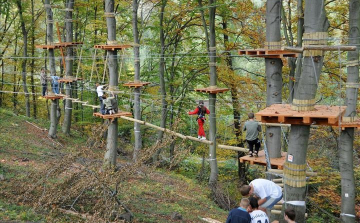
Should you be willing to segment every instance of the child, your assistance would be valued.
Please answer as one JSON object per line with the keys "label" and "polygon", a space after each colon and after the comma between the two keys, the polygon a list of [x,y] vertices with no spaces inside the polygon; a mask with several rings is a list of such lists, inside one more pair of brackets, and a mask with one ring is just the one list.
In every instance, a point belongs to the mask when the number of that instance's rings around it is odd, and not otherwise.
{"label": "child", "polygon": [[268,217],[266,213],[263,211],[259,209],[258,201],[255,197],[251,197],[249,200],[251,209],[251,214],[250,212],[251,219],[251,223],[268,223],[270,222]]}
{"label": "child", "polygon": [[205,114],[210,114],[210,111],[204,106],[204,102],[201,100],[200,99],[198,107],[193,111],[189,111],[188,114],[191,115],[198,115],[197,119],[199,128],[198,129],[198,139],[205,140],[206,138],[204,129],[203,125],[204,125],[205,118]]}
{"label": "child", "polygon": [[111,97],[107,97],[106,95],[103,95],[105,108],[105,114],[115,114],[117,111],[117,102],[113,94]]}
{"label": "child", "polygon": [[[249,148],[249,154],[252,158],[254,152],[254,155],[257,157],[261,144],[259,139],[258,138],[259,132],[261,131],[261,127],[258,122],[257,123],[254,119],[254,115],[253,113],[249,113],[248,116],[249,120],[245,122],[243,129],[243,131],[246,131],[246,141],[248,142]],[[253,153],[253,148],[255,145],[255,153],[254,151]]]}

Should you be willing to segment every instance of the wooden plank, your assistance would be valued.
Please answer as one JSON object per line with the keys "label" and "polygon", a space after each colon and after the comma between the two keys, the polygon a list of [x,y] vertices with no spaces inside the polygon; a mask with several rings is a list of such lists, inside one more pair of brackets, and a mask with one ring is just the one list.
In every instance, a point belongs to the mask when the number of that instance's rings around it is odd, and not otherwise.
{"label": "wooden plank", "polygon": [[65,96],[61,95],[47,95],[43,96],[43,98],[53,100],[57,99],[61,99]]}
{"label": "wooden plank", "polygon": [[95,45],[94,48],[108,50],[113,51],[119,49],[124,49],[132,47],[132,45],[128,44],[119,44],[115,45]]}
{"label": "wooden plank", "polygon": [[217,88],[209,87],[207,88],[202,88],[196,89],[194,90],[198,92],[211,93],[215,93],[213,94],[221,93],[225,92],[229,90],[228,88]]}
{"label": "wooden plank", "polygon": [[[248,162],[252,165],[254,164],[266,166],[266,159],[264,150],[260,150],[262,151],[259,151],[258,157],[250,157],[249,155],[241,157],[239,159],[241,163]],[[286,152],[282,152],[282,156],[279,158],[271,158],[270,161],[272,167],[277,168],[283,168],[283,166],[285,162],[286,154],[287,154]]]}
{"label": "wooden plank", "polygon": [[98,112],[94,113],[93,112],[93,116],[105,119],[109,119],[120,118],[122,116],[131,116],[133,115],[129,112],[118,111],[120,112],[113,114],[109,115],[111,114],[106,114],[104,115]]}
{"label": "wooden plank", "polygon": [[243,152],[248,152],[249,150],[250,149],[239,147],[224,145],[222,145],[218,144],[218,146],[217,144],[218,148],[231,150]]}
{"label": "wooden plank", "polygon": [[150,82],[129,82],[122,85],[124,86],[131,87],[136,87],[134,88],[139,87],[145,86],[150,84]]}
{"label": "wooden plank", "polygon": [[291,109],[291,105],[287,104],[275,104],[266,108],[255,114],[257,120],[261,120],[262,123],[278,123],[291,124],[306,125],[310,125],[314,123],[318,125],[336,125],[340,116],[345,112],[346,106],[336,106],[314,105],[314,111],[295,111]]}

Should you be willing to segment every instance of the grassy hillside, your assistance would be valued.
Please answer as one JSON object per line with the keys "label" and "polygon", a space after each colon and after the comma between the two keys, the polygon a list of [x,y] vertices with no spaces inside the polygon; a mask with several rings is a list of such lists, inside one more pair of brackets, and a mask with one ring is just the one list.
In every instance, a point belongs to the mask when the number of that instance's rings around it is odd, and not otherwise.
{"label": "grassy hillside", "polygon": [[[58,138],[54,140],[48,137],[46,128],[50,125],[46,121],[30,119],[25,117],[16,116],[11,112],[4,110],[0,110],[0,220],[30,221],[35,222],[103,222],[106,218],[114,222],[123,222],[117,218],[127,208],[134,214],[134,222],[201,222],[200,217],[209,217],[224,222],[228,212],[220,209],[209,198],[210,193],[207,188],[186,177],[165,171],[159,171],[143,165],[134,165],[123,156],[119,161],[118,172],[102,170],[101,163],[105,148],[101,147],[90,149],[85,147],[88,136],[84,135],[80,131],[72,130],[72,136],[64,136],[59,129]],[[172,216],[176,213],[180,214],[183,220],[173,220]]]}

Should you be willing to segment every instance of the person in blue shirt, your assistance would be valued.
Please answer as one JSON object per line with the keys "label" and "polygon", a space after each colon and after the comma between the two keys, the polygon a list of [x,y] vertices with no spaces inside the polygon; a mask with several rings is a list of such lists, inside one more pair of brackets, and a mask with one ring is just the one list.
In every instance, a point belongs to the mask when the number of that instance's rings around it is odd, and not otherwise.
{"label": "person in blue shirt", "polygon": [[53,93],[57,94],[61,93],[59,91],[59,84],[58,80],[61,78],[55,75],[54,75],[49,77],[51,77],[51,84]]}
{"label": "person in blue shirt", "polygon": [[249,205],[249,199],[245,198],[243,198],[240,203],[240,207],[233,209],[229,212],[228,219],[227,217],[226,223],[251,223],[251,219],[250,215],[247,211],[247,209]]}

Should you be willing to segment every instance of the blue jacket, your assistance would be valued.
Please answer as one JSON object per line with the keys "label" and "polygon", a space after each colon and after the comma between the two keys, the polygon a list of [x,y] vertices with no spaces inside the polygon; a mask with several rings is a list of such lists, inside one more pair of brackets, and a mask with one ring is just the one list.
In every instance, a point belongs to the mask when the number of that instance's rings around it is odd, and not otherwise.
{"label": "blue jacket", "polygon": [[227,219],[226,223],[251,223],[251,218],[249,213],[244,209],[240,207],[238,208],[232,209],[229,214]]}

